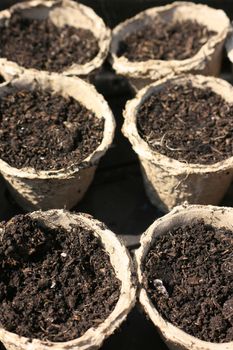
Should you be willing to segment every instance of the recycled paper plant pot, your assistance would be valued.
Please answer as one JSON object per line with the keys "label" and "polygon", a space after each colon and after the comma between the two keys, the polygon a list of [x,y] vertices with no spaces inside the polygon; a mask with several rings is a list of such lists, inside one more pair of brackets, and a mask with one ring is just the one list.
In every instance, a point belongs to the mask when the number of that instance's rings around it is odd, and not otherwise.
{"label": "recycled paper plant pot", "polygon": [[[216,10],[205,5],[190,3],[192,2],[175,2],[166,6],[156,7],[146,10],[120,24],[113,30],[111,47],[110,48],[113,67],[117,73],[127,77],[135,89],[138,90],[153,81],[171,75],[190,72],[197,74],[212,75],[216,76],[219,75],[223,48],[226,37],[230,27],[230,22],[225,13],[221,10]],[[125,56],[117,56],[120,42],[124,39],[125,35],[130,32],[134,32],[138,29],[148,24],[153,23],[153,19],[159,16],[166,21],[170,21],[194,20],[201,24],[206,26],[210,30],[214,30],[218,34],[211,36],[208,40],[194,56],[190,58],[182,60],[150,60],[138,62],[129,61]]]}
{"label": "recycled paper plant pot", "polygon": [[90,328],[80,337],[74,340],[65,342],[54,342],[36,339],[31,339],[12,333],[0,328],[0,340],[8,350],[47,350],[52,349],[60,350],[64,349],[69,350],[73,349],[86,350],[98,349],[106,338],[110,336],[120,325],[126,318],[129,312],[134,305],[136,288],[133,276],[131,259],[125,247],[111,231],[106,228],[103,224],[86,214],[72,214],[63,210],[52,210],[45,212],[38,211],[28,214],[33,218],[38,220],[46,226],[52,228],[61,227],[69,231],[71,227],[75,228],[79,222],[89,229],[93,230],[94,235],[99,238],[110,258],[110,261],[115,271],[116,276],[121,282],[121,287],[119,299],[114,309],[108,317],[99,325],[95,328]]}
{"label": "recycled paper plant pot", "polygon": [[95,151],[91,154],[79,164],[72,163],[67,169],[43,171],[37,171],[32,168],[27,168],[17,169],[0,159],[0,172],[5,179],[11,192],[18,203],[21,206],[26,210],[39,209],[63,208],[70,209],[79,201],[80,201],[91,183],[98,163],[100,159],[111,145],[114,136],[115,122],[111,111],[107,103],[101,95],[97,93],[93,86],[78,78],[67,77],[56,75],[41,74],[35,75],[37,76],[25,74],[7,84],[3,84],[0,88],[0,96],[15,89],[27,89],[32,90],[37,88],[48,89],[58,93],[64,96],[71,96],[93,112],[99,118],[104,118],[104,128],[102,141]]}
{"label": "recycled paper plant pot", "polygon": [[[6,10],[0,12],[0,27],[14,13],[19,11],[21,13],[30,18],[41,19],[49,17],[55,25],[60,26],[67,25],[90,30],[98,40],[99,47],[99,51],[96,57],[90,61],[82,65],[75,63],[60,73],[64,75],[76,75],[86,79],[102,66],[102,64],[108,53],[110,41],[110,30],[105,25],[102,19],[90,8],[71,0],[51,0],[47,1],[39,0],[34,0],[17,4]],[[33,72],[38,71],[35,69],[27,69],[14,62],[10,61],[3,57],[0,57],[0,73],[5,73],[9,78],[22,73],[26,70]]]}
{"label": "recycled paper plant pot", "polygon": [[127,102],[125,110],[123,114],[125,119],[122,131],[129,140],[134,150],[137,154],[139,158],[147,194],[152,203],[163,211],[167,211],[180,204],[186,201],[190,204],[218,204],[221,200],[226,192],[232,180],[233,172],[233,156],[227,159],[211,165],[188,164],[168,157],[153,150],[150,147],[140,136],[137,129],[137,112],[143,102],[154,92],[162,89],[169,82],[182,84],[190,80],[195,87],[204,88],[210,87],[215,92],[221,96],[228,102],[233,103],[233,89],[231,85],[223,80],[216,78],[197,75],[182,75],[176,77],[160,80],[150,85],[139,91],[135,98]]}
{"label": "recycled paper plant pot", "polygon": [[[232,230],[233,224],[233,208],[206,206],[195,205],[197,206],[180,206],[173,209],[170,213],[155,221],[141,237],[141,246],[136,252],[136,256],[137,272],[139,280],[139,284],[142,284],[142,275],[143,263],[146,256],[156,237],[165,233],[172,229],[189,223],[196,219],[203,218],[205,223],[210,224],[216,227],[223,227],[223,226]],[[213,343],[204,341],[190,335],[168,322],[160,315],[151,301],[145,289],[141,285],[139,292],[139,300],[144,310],[148,315],[160,333],[170,350],[229,350],[233,348],[233,342],[223,343]]]}

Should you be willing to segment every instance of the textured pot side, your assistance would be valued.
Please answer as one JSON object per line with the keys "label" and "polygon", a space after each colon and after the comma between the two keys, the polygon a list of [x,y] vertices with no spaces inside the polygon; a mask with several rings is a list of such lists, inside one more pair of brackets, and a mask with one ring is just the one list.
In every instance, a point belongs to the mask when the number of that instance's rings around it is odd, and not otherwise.
{"label": "textured pot side", "polygon": [[[118,74],[122,74],[128,78],[135,90],[138,90],[155,80],[168,76],[173,76],[174,74],[189,73],[218,76],[220,72],[222,53],[225,40],[230,28],[230,22],[225,13],[221,10],[216,10],[205,5],[191,3],[189,2],[175,2],[166,6],[156,7],[146,10],[120,24],[113,30],[111,46],[110,48],[113,67]],[[182,60],[171,60],[167,61],[159,60],[152,60],[137,62],[131,62],[125,56],[117,57],[117,53],[120,42],[128,32],[133,32],[146,24],[150,24],[156,16],[160,16],[167,21],[195,20],[199,23],[205,25],[209,30],[213,30],[218,33],[210,38],[194,56],[188,59]]]}
{"label": "textured pot side", "polygon": [[98,118],[103,117],[105,121],[103,138],[101,143],[96,150],[79,164],[74,163],[66,169],[45,171],[37,171],[32,168],[26,168],[18,169],[11,166],[0,158],[0,172],[5,179],[11,192],[18,203],[21,206],[26,210],[40,209],[63,208],[70,209],[81,200],[93,179],[96,168],[100,159],[111,145],[113,139],[115,127],[115,122],[111,110],[102,95],[98,94],[93,86],[78,78],[74,77],[73,78],[56,75],[49,75],[41,73],[35,76],[26,74],[14,80],[7,84],[0,85],[0,96],[15,89],[19,89],[24,88],[32,90],[38,87],[51,90],[64,96],[71,96],[80,102],[87,108],[93,111]]}
{"label": "textured pot side", "polygon": [[[99,44],[100,50],[95,58],[83,65],[73,63],[70,67],[64,69],[64,71],[60,74],[67,75],[76,75],[88,80],[102,65],[108,53],[111,35],[110,29],[106,27],[102,19],[90,8],[71,0],[52,0],[50,1],[36,0],[20,3],[13,6],[6,10],[0,12],[0,26],[7,19],[16,11],[20,11],[27,16],[37,19],[50,17],[54,24],[60,27],[64,25],[69,25],[74,27],[87,29],[91,31],[97,39]],[[18,65],[17,63],[10,61],[3,57],[0,57],[0,72],[6,75],[9,79],[26,71],[26,72],[34,73],[39,71],[33,68],[28,69]]]}
{"label": "textured pot side", "polygon": [[129,140],[134,150],[139,157],[144,181],[147,194],[152,203],[163,211],[167,211],[184,202],[191,204],[218,204],[223,197],[231,183],[233,175],[233,157],[211,165],[187,164],[168,157],[152,150],[148,144],[139,136],[136,123],[136,118],[138,109],[143,102],[155,91],[161,89],[168,81],[182,84],[191,79],[194,86],[202,88],[210,87],[227,101],[233,103],[233,87],[228,83],[223,80],[216,78],[197,75],[182,75],[176,77],[160,80],[150,85],[139,91],[135,98],[127,102],[125,110],[123,114],[125,119],[122,131]]}
{"label": "textured pot side", "polygon": [[139,249],[135,252],[136,257],[137,273],[139,280],[139,285],[141,284],[139,292],[139,300],[144,310],[148,315],[160,333],[170,350],[232,350],[233,346],[233,342],[223,343],[214,343],[203,341],[195,337],[188,334],[164,319],[158,312],[148,296],[146,291],[142,286],[142,276],[144,260],[156,237],[166,233],[167,231],[194,221],[198,218],[203,218],[205,222],[213,225],[216,227],[226,227],[232,230],[233,224],[233,208],[229,208],[209,206],[194,205],[192,206],[179,206],[173,209],[170,213],[155,221],[142,236],[140,241],[141,245]]}
{"label": "textured pot side", "polygon": [[115,271],[117,277],[122,283],[119,299],[114,309],[104,322],[97,327],[88,329],[82,336],[74,340],[66,342],[59,342],[42,341],[38,339],[31,339],[12,333],[0,328],[0,340],[8,350],[70,350],[74,349],[85,350],[89,350],[98,349],[106,338],[110,336],[120,325],[126,318],[135,303],[135,297],[136,291],[135,282],[133,276],[133,266],[129,255],[124,245],[119,240],[116,235],[106,228],[103,224],[86,214],[75,214],[62,210],[51,210],[46,212],[37,211],[29,214],[32,218],[38,219],[47,226],[54,228],[61,226],[68,230],[76,226],[81,222],[86,227],[93,230],[93,232],[101,241],[107,253],[109,254],[111,263]]}

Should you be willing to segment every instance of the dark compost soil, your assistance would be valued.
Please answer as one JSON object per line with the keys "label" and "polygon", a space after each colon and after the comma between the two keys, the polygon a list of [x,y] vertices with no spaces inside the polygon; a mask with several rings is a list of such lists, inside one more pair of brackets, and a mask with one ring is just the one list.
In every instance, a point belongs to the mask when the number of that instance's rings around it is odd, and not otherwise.
{"label": "dark compost soil", "polygon": [[47,91],[42,91],[38,90],[30,91],[23,90],[5,96],[0,98],[0,157],[5,161],[16,168],[31,167],[40,170],[61,169],[73,164],[78,164],[96,149],[102,141],[104,125],[104,120],[98,118],[89,110],[88,110],[77,101],[70,97],[65,98],[59,95],[53,95]]}
{"label": "dark compost soil", "polygon": [[74,63],[79,64],[84,64],[92,60],[98,54],[99,48],[97,40],[90,30],[68,26],[60,27],[56,27],[49,18],[42,20],[33,19],[22,17],[18,12],[15,12],[5,26],[1,26],[0,57],[6,58],[11,61],[13,61],[26,68],[35,68],[41,70],[60,72]]}
{"label": "dark compost soil", "polygon": [[139,134],[149,145],[154,150],[171,158],[184,162],[200,164],[212,164],[227,158],[233,156],[233,105],[228,103],[219,95],[214,92],[209,88],[202,89],[194,87],[191,82],[184,85],[177,85],[169,83],[160,91],[156,92],[143,102],[138,111],[137,118],[137,123]]}
{"label": "dark compost soil", "polygon": [[68,235],[64,228],[51,229],[44,227],[36,221],[31,219],[28,215],[18,215],[10,221],[2,225],[3,231],[3,239],[0,243],[0,325],[9,331],[31,338],[36,338],[53,341],[68,341],[79,337],[91,327],[96,327],[105,320],[113,310],[119,298],[120,282],[116,277],[108,255],[104,250],[100,241],[90,230],[81,226],[72,228]]}
{"label": "dark compost soil", "polygon": [[203,340],[219,343],[233,341],[233,232],[223,228],[217,229],[210,225],[205,224],[203,220],[198,220],[197,222],[172,229],[164,235],[157,237],[145,260],[144,275],[144,284],[153,303],[164,318],[188,333]]}
{"label": "dark compost soil", "polygon": [[118,56],[125,56],[131,61],[144,61],[152,59],[163,60],[182,60],[190,58],[196,54],[201,48],[216,32],[207,30],[208,28],[194,21],[187,20],[187,21],[171,23],[165,21],[160,18],[155,18],[150,25],[147,24],[141,28],[136,30],[126,35],[124,39],[120,43],[118,52]]}

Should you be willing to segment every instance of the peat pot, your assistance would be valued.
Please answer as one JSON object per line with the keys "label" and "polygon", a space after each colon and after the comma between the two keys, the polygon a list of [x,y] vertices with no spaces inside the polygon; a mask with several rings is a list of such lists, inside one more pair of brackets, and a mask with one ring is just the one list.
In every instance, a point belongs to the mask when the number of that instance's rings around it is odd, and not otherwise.
{"label": "peat pot", "polygon": [[168,211],[175,206],[186,202],[190,204],[210,204],[215,205],[219,203],[228,189],[232,180],[233,166],[233,156],[213,164],[191,164],[173,159],[152,149],[147,142],[143,140],[139,133],[137,126],[137,114],[140,107],[145,100],[154,93],[162,90],[169,83],[182,85],[191,80],[193,86],[205,89],[209,87],[211,89],[229,103],[233,103],[233,89],[231,85],[225,81],[217,78],[197,75],[182,75],[176,77],[161,79],[147,86],[143,89],[139,91],[135,98],[127,102],[124,112],[124,123],[122,131],[129,140],[134,150],[137,154],[139,158],[146,191],[149,198],[152,203],[164,211]]}
{"label": "peat pot", "polygon": [[[226,37],[230,28],[230,22],[225,13],[221,10],[217,10],[201,4],[196,4],[189,2],[175,2],[166,6],[156,7],[146,10],[127,20],[121,23],[113,30],[111,48],[110,46],[112,65],[116,72],[128,78],[133,87],[138,90],[153,81],[171,75],[190,72],[191,73],[218,76],[220,72],[222,53]],[[217,32],[203,44],[196,54],[192,57],[179,60],[175,59],[162,60],[160,59],[152,59],[141,61],[130,61],[125,55],[118,56],[119,49],[126,35],[133,33],[154,22],[156,18],[160,18],[164,21],[168,23],[191,20],[205,26],[208,30]]]}
{"label": "peat pot", "polygon": [[111,111],[107,103],[101,95],[97,93],[94,87],[90,84],[76,77],[66,77],[59,75],[36,74],[37,76],[25,74],[7,84],[3,84],[0,88],[0,97],[13,91],[41,89],[46,91],[48,90],[65,97],[67,96],[72,97],[80,102],[85,107],[93,112],[97,118],[104,118],[104,124],[103,137],[99,146],[80,163],[75,160],[65,168],[58,170],[37,170],[31,167],[26,167],[19,169],[12,166],[0,158],[0,172],[3,176],[13,196],[20,206],[27,210],[39,209],[64,208],[69,209],[82,199],[93,179],[97,165],[100,159],[111,145],[114,136],[115,122]]}
{"label": "peat pot", "polygon": [[73,214],[63,210],[52,210],[44,212],[38,211],[28,214],[31,218],[37,221],[45,227],[51,229],[65,229],[67,234],[72,230],[79,226],[91,231],[101,242],[104,250],[110,258],[110,263],[114,270],[116,278],[120,281],[120,290],[118,300],[112,311],[102,323],[97,322],[96,327],[91,327],[82,335],[78,338],[70,341],[58,342],[36,339],[31,339],[15,334],[0,327],[0,340],[8,350],[47,350],[52,349],[56,350],[69,349],[91,350],[100,348],[104,340],[110,336],[120,325],[126,318],[132,307],[134,307],[136,290],[132,267],[131,259],[125,247],[112,232],[101,223],[86,214]]}
{"label": "peat pot", "polygon": [[[0,12],[0,27],[6,25],[13,14],[18,13],[24,18],[30,18],[38,20],[42,20],[49,18],[55,26],[59,27],[70,26],[76,28],[80,28],[91,31],[98,42],[99,50],[95,57],[83,64],[72,63],[71,65],[59,71],[60,74],[65,75],[72,75],[79,76],[85,79],[89,80],[102,65],[108,53],[110,41],[110,30],[105,25],[102,19],[90,8],[71,0],[52,0],[48,1],[38,0],[32,0],[14,5],[8,9]],[[5,73],[9,78],[22,73],[26,70],[32,72],[39,71],[35,68],[26,68],[4,57],[0,57],[0,73]]]}
{"label": "peat pot", "polygon": [[232,230],[233,224],[233,209],[229,208],[209,206],[193,205],[195,206],[179,206],[173,209],[170,213],[155,221],[146,231],[141,238],[141,246],[136,252],[136,262],[140,288],[139,291],[139,300],[142,307],[157,329],[170,350],[229,350],[233,348],[233,342],[215,343],[198,339],[198,338],[187,333],[166,320],[162,316],[157,310],[143,285],[143,280],[144,262],[148,253],[154,242],[159,236],[166,235],[169,231],[177,228],[183,225],[188,225],[194,222],[198,219],[203,219],[205,224],[209,224],[217,228],[224,228]]}

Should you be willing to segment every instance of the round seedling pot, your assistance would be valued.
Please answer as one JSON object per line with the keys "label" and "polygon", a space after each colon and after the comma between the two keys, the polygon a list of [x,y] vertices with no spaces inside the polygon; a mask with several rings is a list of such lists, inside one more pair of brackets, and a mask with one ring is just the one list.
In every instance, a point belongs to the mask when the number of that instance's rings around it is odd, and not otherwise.
{"label": "round seedling pot", "polygon": [[[102,65],[108,53],[110,42],[110,30],[105,25],[102,19],[90,8],[71,0],[53,0],[49,1],[37,0],[33,0],[14,5],[8,9],[0,12],[0,27],[5,25],[14,13],[20,13],[22,17],[42,20],[48,18],[52,21],[55,26],[59,27],[68,26],[85,29],[91,31],[98,42],[99,50],[96,56],[88,62],[84,64],[78,64],[74,63],[69,67],[64,68],[64,70],[58,73],[65,75],[75,75],[87,80],[91,79]],[[34,72],[38,70],[34,68],[26,68],[19,65],[15,62],[9,60],[1,56],[0,61],[0,73],[5,73],[9,78],[27,71]]]}
{"label": "round seedling pot", "polygon": [[99,146],[79,164],[74,162],[65,169],[45,171],[45,170],[38,171],[31,167],[18,169],[11,166],[0,158],[0,172],[4,177],[13,196],[20,206],[27,210],[40,209],[63,208],[70,209],[81,200],[93,179],[97,165],[100,159],[111,145],[114,136],[115,124],[114,118],[110,109],[107,103],[101,95],[97,93],[94,87],[90,84],[76,77],[66,77],[57,75],[37,74],[36,76],[25,74],[0,87],[0,97],[13,91],[23,90],[22,89],[31,91],[35,89],[49,90],[53,93],[57,93],[64,97],[69,96],[79,101],[85,107],[92,111],[97,118],[104,118],[104,124],[103,137]]}
{"label": "round seedling pot", "polygon": [[222,161],[209,165],[185,163],[168,157],[152,149],[147,142],[143,140],[139,134],[137,126],[137,114],[140,107],[144,101],[156,91],[160,91],[169,83],[185,84],[186,82],[191,81],[194,87],[207,88],[211,89],[229,103],[233,103],[233,89],[231,85],[225,81],[217,78],[197,75],[182,75],[180,76],[160,80],[150,85],[139,91],[135,98],[127,102],[126,107],[123,114],[125,119],[122,131],[129,140],[140,161],[146,192],[151,202],[165,212],[170,210],[175,206],[181,204],[185,201],[190,204],[210,204],[215,205],[220,202],[227,190],[232,180],[233,168],[233,156]]}
{"label": "round seedling pot", "polygon": [[7,350],[15,349],[20,350],[27,350],[32,349],[36,350],[63,349],[81,349],[79,350],[97,349],[102,345],[103,341],[115,331],[126,318],[129,312],[135,303],[135,296],[136,290],[131,259],[125,247],[111,231],[106,228],[103,224],[86,214],[75,214],[62,210],[52,210],[45,212],[38,211],[29,214],[31,218],[40,222],[43,226],[55,229],[60,227],[64,229],[68,232],[77,226],[82,225],[93,232],[94,236],[98,237],[110,258],[110,262],[114,270],[116,276],[121,283],[119,298],[113,310],[105,320],[97,326],[88,329],[82,336],[77,339],[65,342],[54,342],[36,339],[31,339],[9,332],[0,327],[0,340],[5,346]]}
{"label": "round seedling pot", "polygon": [[233,342],[217,343],[209,342],[201,340],[185,332],[163,318],[152,303],[143,285],[143,266],[145,258],[157,237],[165,234],[170,230],[180,227],[182,225],[189,224],[196,221],[198,219],[203,219],[206,224],[210,224],[217,228],[225,227],[226,228],[232,230],[233,224],[233,209],[229,208],[209,206],[194,205],[192,206],[179,206],[173,209],[170,213],[155,221],[142,236],[140,241],[141,245],[139,249],[135,252],[136,258],[137,272],[140,286],[139,295],[139,300],[141,305],[158,330],[169,349],[174,350],[230,350],[233,346]]}
{"label": "round seedling pot", "polygon": [[[230,22],[225,13],[221,10],[217,10],[204,5],[187,2],[175,2],[165,6],[152,8],[144,11],[120,24],[113,30],[111,46],[110,48],[113,67],[117,73],[127,77],[134,89],[138,90],[153,81],[171,75],[190,72],[191,73],[217,76],[220,72],[221,60],[224,43],[230,27]],[[191,58],[180,60],[164,60],[152,59],[145,61],[139,61],[135,62],[129,61],[127,57],[123,55],[118,57],[119,48],[127,33],[133,33],[141,29],[146,25],[152,24],[157,17],[167,22],[185,21],[189,20],[194,21],[217,33],[210,37],[197,53]]]}

